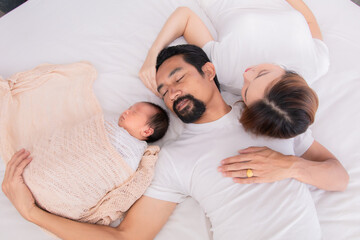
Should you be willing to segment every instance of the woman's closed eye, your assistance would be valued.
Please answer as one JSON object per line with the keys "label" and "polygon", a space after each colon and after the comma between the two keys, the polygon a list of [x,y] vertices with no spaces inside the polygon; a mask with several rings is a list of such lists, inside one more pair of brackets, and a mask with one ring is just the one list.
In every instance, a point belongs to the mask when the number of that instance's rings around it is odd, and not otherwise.
{"label": "woman's closed eye", "polygon": [[256,79],[269,73],[269,71],[265,70],[261,70],[258,74],[256,78],[254,79]]}

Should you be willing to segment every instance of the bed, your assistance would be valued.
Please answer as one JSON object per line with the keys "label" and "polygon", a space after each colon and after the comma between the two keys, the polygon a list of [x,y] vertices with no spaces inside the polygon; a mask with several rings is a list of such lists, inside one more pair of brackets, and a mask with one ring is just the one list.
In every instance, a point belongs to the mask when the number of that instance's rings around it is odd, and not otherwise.
{"label": "bed", "polygon": [[[109,0],[105,1],[85,0],[72,1],[68,0],[30,0],[0,19],[0,75],[5,79],[15,73],[30,69],[42,63],[69,63],[84,60],[90,61],[98,70],[98,78],[94,85],[94,90],[103,109],[114,112],[120,112],[134,102],[142,100],[152,101],[159,104],[164,104],[143,86],[137,75],[149,48],[169,15],[179,6],[188,6],[199,15],[208,27],[215,38],[220,29],[216,24],[216,13],[220,10],[213,0],[157,0],[149,1],[141,0],[125,1]],[[331,65],[328,73],[312,85],[320,97],[320,104],[315,123],[311,127],[314,137],[333,152],[340,160],[350,174],[350,182],[346,192],[326,192],[309,186],[315,203],[323,234],[323,239],[360,239],[360,111],[360,96],[357,92],[360,87],[360,70],[359,66],[360,46],[360,7],[348,0],[305,0],[317,18],[326,43],[329,48]],[[156,240],[171,239],[190,239],[203,240],[211,239],[210,224],[198,204],[190,198],[177,207],[169,221],[158,235]],[[0,239],[9,239],[48,240],[56,238],[34,225],[25,221],[1,192],[0,197]],[[288,8],[283,0],[245,0],[237,1],[219,1],[222,8],[228,8],[235,5],[245,8]],[[172,115],[172,127],[160,144],[174,138],[181,132],[182,124]],[[3,179],[5,168],[4,163],[0,160],[0,179]],[[184,43],[184,39],[178,39],[173,44]]]}

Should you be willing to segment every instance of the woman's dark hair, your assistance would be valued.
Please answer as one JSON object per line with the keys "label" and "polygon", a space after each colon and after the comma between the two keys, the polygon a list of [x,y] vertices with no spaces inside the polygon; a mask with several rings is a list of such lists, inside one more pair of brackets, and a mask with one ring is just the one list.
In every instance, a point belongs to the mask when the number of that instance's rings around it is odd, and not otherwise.
{"label": "woman's dark hair", "polygon": [[263,99],[257,101],[249,106],[244,106],[240,120],[245,129],[257,135],[263,135],[276,138],[282,138],[284,139],[294,137],[306,131],[309,125],[313,124],[318,106],[318,98],[315,92],[311,89],[303,78],[295,72],[286,71],[284,75],[279,78],[281,79],[275,79],[271,85],[266,88]]}
{"label": "woman's dark hair", "polygon": [[149,119],[147,123],[154,131],[152,135],[148,136],[148,137],[145,142],[151,143],[156,141],[160,139],[166,134],[169,124],[169,118],[167,112],[161,107],[156,104],[149,102],[142,102],[150,105],[156,109],[156,113],[151,117]]}
{"label": "woman's dark hair", "polygon": [[[202,68],[207,62],[211,62],[210,61],[205,52],[200,48],[194,45],[189,44],[185,44],[181,45],[178,45],[165,48],[157,55],[156,72],[162,64],[168,59],[174,56],[178,55],[182,55],[185,62],[189,63],[190,64],[196,68],[199,73],[203,76],[204,72],[203,73]],[[216,75],[215,75],[214,80],[215,84],[220,92],[220,85]]]}

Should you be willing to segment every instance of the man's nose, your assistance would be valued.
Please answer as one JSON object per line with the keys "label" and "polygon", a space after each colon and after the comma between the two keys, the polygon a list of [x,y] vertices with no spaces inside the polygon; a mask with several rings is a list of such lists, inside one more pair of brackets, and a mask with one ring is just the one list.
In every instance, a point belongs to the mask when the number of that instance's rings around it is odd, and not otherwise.
{"label": "man's nose", "polygon": [[180,95],[181,97],[181,90],[175,87],[171,87],[168,89],[169,95],[169,97],[171,101],[175,101]]}

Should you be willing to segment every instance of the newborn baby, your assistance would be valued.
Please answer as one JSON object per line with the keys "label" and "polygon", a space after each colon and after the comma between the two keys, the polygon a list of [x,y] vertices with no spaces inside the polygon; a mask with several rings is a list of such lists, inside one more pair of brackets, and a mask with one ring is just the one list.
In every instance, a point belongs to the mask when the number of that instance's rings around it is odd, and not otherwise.
{"label": "newborn baby", "polygon": [[120,117],[116,114],[112,114],[108,113],[104,114],[105,126],[110,142],[123,158],[131,167],[135,172],[143,155],[147,147],[147,143],[154,142],[162,138],[165,134],[169,125],[169,118],[165,110],[159,106],[150,102],[138,102],[131,106],[120,115]]}
{"label": "newborn baby", "polygon": [[37,204],[48,211],[74,220],[93,223],[107,224],[121,217],[144,192],[152,179],[159,150],[159,146],[146,146],[146,142],[153,142],[161,138],[166,132],[169,120],[166,113],[161,108],[154,104],[145,102],[136,103],[119,116],[104,113],[93,91],[92,85],[97,76],[95,68],[89,62],[81,62],[68,64],[43,64],[31,70],[15,74],[6,80],[0,80],[0,154],[5,163],[9,161],[16,149],[25,148],[30,151],[33,158],[32,162],[27,166],[23,173],[24,181],[32,192]]}

